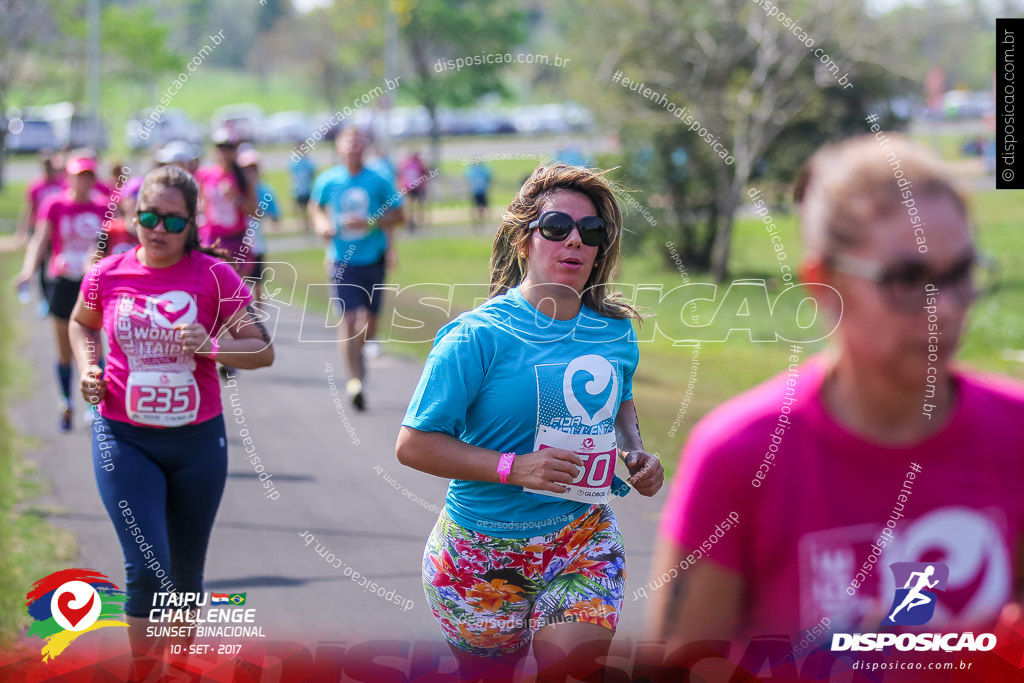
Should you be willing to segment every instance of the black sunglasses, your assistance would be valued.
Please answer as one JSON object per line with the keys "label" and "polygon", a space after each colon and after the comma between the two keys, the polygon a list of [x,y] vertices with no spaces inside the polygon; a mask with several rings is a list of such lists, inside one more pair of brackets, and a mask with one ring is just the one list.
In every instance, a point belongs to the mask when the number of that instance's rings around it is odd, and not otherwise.
{"label": "black sunglasses", "polygon": [[545,211],[540,217],[529,224],[530,229],[538,228],[543,238],[553,241],[565,241],[575,227],[579,232],[580,238],[583,244],[591,247],[599,246],[605,242],[607,238],[606,224],[603,219],[597,216],[584,216],[577,222],[569,215],[560,211]]}
{"label": "black sunglasses", "polygon": [[874,282],[883,292],[894,309],[904,312],[917,312],[924,304],[928,285],[933,285],[940,291],[952,291],[963,305],[972,303],[977,298],[991,294],[999,287],[999,276],[995,261],[981,254],[969,254],[944,272],[935,271],[922,263],[910,261],[887,264],[846,254],[834,254],[829,259],[832,269]]}
{"label": "black sunglasses", "polygon": [[137,219],[140,225],[148,229],[155,229],[162,221],[165,229],[168,233],[175,234],[183,232],[186,228],[190,219],[188,218],[176,215],[164,215],[151,211],[138,210],[137,215]]}

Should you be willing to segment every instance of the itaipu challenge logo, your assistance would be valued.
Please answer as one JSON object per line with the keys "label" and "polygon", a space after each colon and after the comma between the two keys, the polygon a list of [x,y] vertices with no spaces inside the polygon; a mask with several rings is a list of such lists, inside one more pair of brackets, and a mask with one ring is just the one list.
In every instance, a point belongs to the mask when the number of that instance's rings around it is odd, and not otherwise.
{"label": "itaipu challenge logo", "polygon": [[26,635],[37,637],[45,641],[41,650],[43,662],[51,660],[61,654],[75,639],[84,634],[101,628],[114,626],[129,627],[121,618],[124,614],[124,606],[127,596],[105,575],[95,570],[73,568],[56,572],[36,581],[26,597],[26,611],[34,620]]}

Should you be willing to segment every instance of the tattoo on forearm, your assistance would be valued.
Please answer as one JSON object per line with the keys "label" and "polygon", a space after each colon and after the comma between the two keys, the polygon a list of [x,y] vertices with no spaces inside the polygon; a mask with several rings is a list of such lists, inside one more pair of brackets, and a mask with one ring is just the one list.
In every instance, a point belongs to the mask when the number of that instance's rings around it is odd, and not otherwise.
{"label": "tattoo on forearm", "polygon": [[640,446],[640,450],[645,451],[642,440],[642,436],[640,431],[639,424],[638,415],[634,409],[634,424],[635,434],[637,442]]}
{"label": "tattoo on forearm", "polygon": [[265,344],[270,344],[271,338],[269,333],[263,323],[264,318],[261,318],[260,314],[256,311],[251,303],[246,306],[248,316],[239,328],[242,329],[249,325],[255,325],[260,334],[261,338]]}

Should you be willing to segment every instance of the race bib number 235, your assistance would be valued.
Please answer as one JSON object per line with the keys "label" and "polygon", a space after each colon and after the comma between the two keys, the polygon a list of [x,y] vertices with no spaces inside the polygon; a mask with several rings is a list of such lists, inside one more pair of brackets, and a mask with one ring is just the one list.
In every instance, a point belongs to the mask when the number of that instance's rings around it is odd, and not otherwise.
{"label": "race bib number 235", "polygon": [[126,389],[126,409],[129,419],[137,423],[151,426],[174,427],[189,424],[195,421],[198,415],[199,401],[199,393],[196,381],[191,372],[174,372],[138,371],[130,373]]}

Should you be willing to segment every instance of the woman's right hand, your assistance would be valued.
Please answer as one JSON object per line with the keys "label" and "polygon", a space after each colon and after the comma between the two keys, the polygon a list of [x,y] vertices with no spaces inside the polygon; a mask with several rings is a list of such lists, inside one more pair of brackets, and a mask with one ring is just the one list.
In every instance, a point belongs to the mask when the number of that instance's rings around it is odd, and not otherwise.
{"label": "woman's right hand", "polygon": [[80,377],[80,385],[82,394],[85,400],[91,405],[98,405],[105,397],[107,390],[106,382],[103,378],[103,369],[96,365],[90,365],[85,368]]}
{"label": "woman's right hand", "polygon": [[579,475],[579,469],[584,463],[576,453],[564,449],[548,448],[522,455],[518,455],[514,458],[508,479],[509,483],[529,489],[564,493],[567,489],[566,484],[570,484]]}
{"label": "woman's right hand", "polygon": [[33,273],[22,271],[14,278],[14,283],[15,289],[20,289],[31,281]]}

